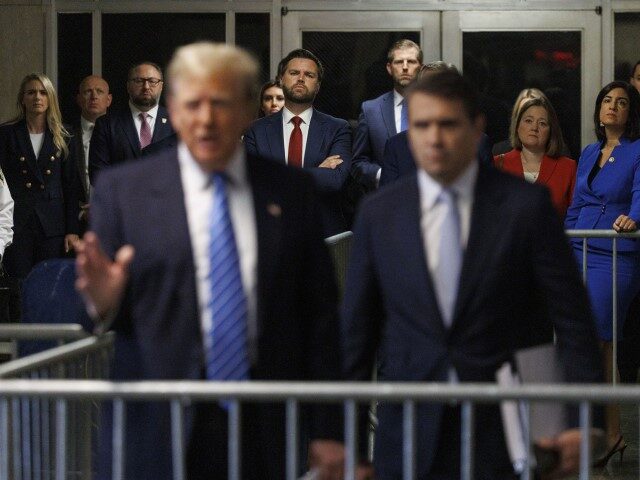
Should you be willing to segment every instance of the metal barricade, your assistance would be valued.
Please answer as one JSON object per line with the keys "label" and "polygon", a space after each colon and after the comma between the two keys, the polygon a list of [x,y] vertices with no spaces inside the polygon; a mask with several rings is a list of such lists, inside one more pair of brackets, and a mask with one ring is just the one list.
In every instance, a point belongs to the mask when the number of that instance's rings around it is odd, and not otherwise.
{"label": "metal barricade", "polygon": [[618,330],[618,314],[617,307],[618,303],[617,292],[617,262],[618,258],[617,242],[619,238],[631,238],[640,239],[640,231],[625,233],[619,233],[612,229],[610,230],[566,230],[566,235],[571,238],[582,238],[582,274],[583,282],[587,284],[588,239],[593,238],[608,238],[612,239],[612,331],[613,335],[612,342],[613,353],[612,376],[614,386],[617,382],[617,373],[618,369],[617,364]]}
{"label": "metal barricade", "polygon": [[[54,397],[33,398],[26,389],[24,395],[0,399],[0,416],[3,426],[0,432],[0,479],[28,480],[57,478],[90,480],[92,476],[92,460],[99,416],[99,405],[75,400],[63,401]],[[101,337],[89,337],[0,365],[0,385],[4,385],[12,379],[30,384],[45,379],[70,379],[87,380],[107,378],[114,334],[110,333]],[[20,329],[16,324],[14,332],[7,328],[1,333],[12,338],[33,339],[60,339],[87,336],[73,326],[51,326],[40,331],[40,336],[32,324],[26,329]]]}
{"label": "metal barricade", "polygon": [[[114,478],[123,478],[124,466],[126,411],[126,402],[139,400],[170,402],[173,479],[185,479],[184,411],[188,402],[225,400],[229,405],[229,479],[241,480],[242,451],[240,415],[243,402],[283,402],[286,407],[286,424],[287,440],[286,450],[287,480],[298,479],[299,404],[308,403],[343,402],[345,415],[345,444],[347,448],[345,463],[345,478],[354,480],[357,461],[357,405],[377,399],[381,402],[403,403],[403,479],[415,479],[416,456],[421,454],[416,449],[416,407],[419,402],[461,402],[461,479],[472,480],[474,475],[474,411],[477,403],[496,403],[507,400],[521,401],[528,413],[530,402],[559,401],[579,405],[581,437],[580,480],[590,479],[591,451],[591,403],[628,402],[640,405],[640,386],[572,385],[526,385],[515,387],[505,387],[489,384],[379,383],[242,382],[179,381],[156,381],[117,383],[103,381],[31,380],[7,380],[0,383],[0,478],[10,478],[11,466],[17,464],[11,445],[11,409],[15,402],[28,397],[39,402],[55,402],[56,420],[52,427],[55,438],[55,479],[71,478],[66,473],[68,458],[64,448],[68,443],[69,404],[80,401],[114,401],[113,443],[114,449],[112,458]],[[530,479],[529,468],[524,469],[521,478]]]}
{"label": "metal barricade", "polygon": [[17,343],[21,341],[31,342],[50,341],[54,341],[59,345],[72,341],[88,337],[90,334],[79,324],[25,324],[18,323],[14,324],[0,324],[0,341],[3,341],[4,348],[1,352],[9,354],[11,359],[17,357]]}

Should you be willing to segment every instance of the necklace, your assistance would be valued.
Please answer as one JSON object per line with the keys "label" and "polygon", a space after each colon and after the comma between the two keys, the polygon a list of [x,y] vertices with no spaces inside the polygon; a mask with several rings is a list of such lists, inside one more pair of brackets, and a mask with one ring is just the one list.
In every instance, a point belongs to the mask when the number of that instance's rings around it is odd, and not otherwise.
{"label": "necklace", "polygon": [[529,169],[528,166],[528,162],[525,156],[522,153],[520,154],[523,168],[523,172],[530,175],[533,180],[534,181],[538,179],[541,162],[536,166],[533,167],[533,169]]}

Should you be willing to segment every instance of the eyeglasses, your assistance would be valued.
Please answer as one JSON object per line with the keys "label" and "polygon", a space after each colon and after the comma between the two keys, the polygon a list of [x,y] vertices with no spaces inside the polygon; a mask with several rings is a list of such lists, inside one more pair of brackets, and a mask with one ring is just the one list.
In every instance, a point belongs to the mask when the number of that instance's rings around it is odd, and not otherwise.
{"label": "eyeglasses", "polygon": [[148,78],[135,77],[128,80],[133,83],[137,86],[142,86],[146,83],[150,83],[148,84],[152,87],[155,87],[161,83],[163,82],[163,80],[155,78]]}

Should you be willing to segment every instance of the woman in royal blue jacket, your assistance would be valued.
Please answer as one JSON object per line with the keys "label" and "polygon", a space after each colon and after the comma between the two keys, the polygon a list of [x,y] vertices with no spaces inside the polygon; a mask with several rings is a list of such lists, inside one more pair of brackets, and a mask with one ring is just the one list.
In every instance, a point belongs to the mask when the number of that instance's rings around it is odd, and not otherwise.
{"label": "woman in royal blue jacket", "polygon": [[[636,231],[640,218],[640,129],[640,96],[635,88],[624,82],[616,81],[605,86],[597,96],[594,115],[595,130],[599,142],[588,145],[583,151],[579,160],[573,199],[566,216],[565,225],[567,229],[613,229],[619,232]],[[587,284],[601,342],[608,380],[612,381],[613,341],[612,248],[612,239],[590,239],[588,243],[587,270]],[[619,238],[617,244],[617,338],[621,338],[622,324],[631,302],[640,289],[640,240]],[[626,445],[620,431],[618,406],[611,406],[607,411],[607,430],[609,453],[600,460],[601,465],[605,465],[613,454],[620,452],[621,457]],[[582,239],[574,239],[573,244],[577,260],[582,265]]]}

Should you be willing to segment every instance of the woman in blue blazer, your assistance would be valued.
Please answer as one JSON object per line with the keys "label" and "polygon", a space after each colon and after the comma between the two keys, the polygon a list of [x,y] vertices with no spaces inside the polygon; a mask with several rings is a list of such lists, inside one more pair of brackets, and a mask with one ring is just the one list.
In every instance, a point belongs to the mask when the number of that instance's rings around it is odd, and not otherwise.
{"label": "woman in blue blazer", "polygon": [[18,114],[14,120],[0,127],[0,164],[15,202],[14,213],[14,236],[12,245],[8,248],[3,262],[8,274],[18,280],[24,279],[36,263],[49,258],[60,257],[70,250],[78,237],[78,215],[79,209],[77,185],[77,173],[74,149],[69,148],[70,136],[62,123],[56,92],[51,82],[45,75],[34,73],[27,76],[22,80],[17,100]]}
{"label": "woman in blue blazer", "polygon": [[[588,145],[580,156],[573,199],[565,220],[565,228],[570,229],[613,229],[619,232],[636,231],[640,218],[640,129],[640,96],[635,88],[624,82],[616,81],[605,86],[597,96],[594,116],[595,130],[599,142]],[[588,243],[587,270],[587,284],[601,342],[608,381],[612,381],[613,337],[612,314],[612,239],[590,239]],[[622,326],[632,299],[640,290],[640,240],[622,238],[617,240],[617,338],[621,338]],[[614,453],[619,452],[621,457],[626,445],[620,431],[618,406],[611,406],[607,412],[607,431],[610,451],[600,462],[603,466]],[[574,239],[573,244],[577,260],[582,265],[582,239]]]}

